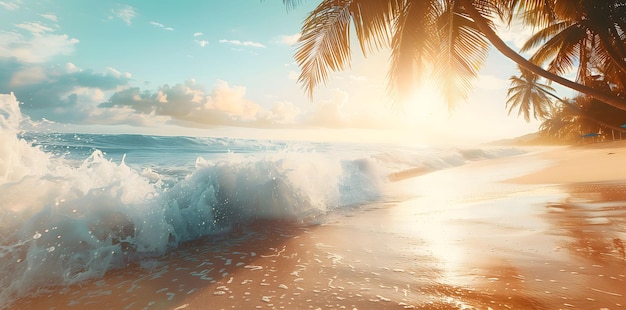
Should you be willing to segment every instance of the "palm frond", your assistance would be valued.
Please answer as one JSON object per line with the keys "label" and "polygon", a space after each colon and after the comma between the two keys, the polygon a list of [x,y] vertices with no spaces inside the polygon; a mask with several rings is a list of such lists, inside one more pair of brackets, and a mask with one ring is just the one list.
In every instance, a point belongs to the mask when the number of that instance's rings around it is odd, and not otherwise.
{"label": "palm frond", "polygon": [[293,9],[299,5],[304,2],[306,2],[306,0],[283,0],[283,3],[287,8],[289,10]]}
{"label": "palm frond", "polygon": [[556,16],[552,5],[552,1],[540,0],[518,0],[516,4],[516,12],[521,15],[524,23],[533,27],[543,28],[551,24],[555,20]]}
{"label": "palm frond", "polygon": [[389,0],[385,1],[377,0],[354,0],[349,6],[350,13],[357,37],[364,55],[373,50],[376,50],[389,45],[391,36],[393,23],[402,5],[403,1],[399,0]]}
{"label": "palm frond", "polygon": [[486,59],[489,43],[472,19],[453,1],[448,1],[448,5],[443,13],[439,15],[438,25],[441,41],[434,65],[434,76],[442,91],[449,108],[453,107],[455,103],[461,100],[465,100],[474,80],[477,76],[480,68]]}
{"label": "palm frond", "polygon": [[402,100],[408,98],[412,92],[415,80],[420,77],[423,66],[434,53],[437,33],[432,32],[436,17],[439,13],[439,9],[435,0],[411,0],[405,2],[398,12],[397,20],[395,20],[394,31],[391,46],[392,51],[391,56],[391,64],[388,77],[389,81],[388,89],[391,94],[397,94]]}
{"label": "palm frond", "polygon": [[526,121],[530,121],[530,115],[532,110],[534,119],[540,119],[545,118],[550,114],[550,110],[552,106],[551,96],[557,98],[554,94],[555,90],[550,85],[538,82],[539,77],[524,69],[518,68],[521,73],[519,77],[513,76],[510,78],[511,86],[508,91],[506,105],[509,115],[513,112],[516,107],[518,110],[518,116],[523,115]]}
{"label": "palm frond", "polygon": [[521,48],[520,51],[522,52],[526,52],[539,46],[553,37],[558,33],[571,26],[571,23],[567,21],[560,21],[562,22],[557,22],[546,27],[540,30],[535,33],[529,38],[527,40]]}
{"label": "palm frond", "polygon": [[534,63],[540,65],[550,60],[550,63],[547,70],[554,73],[562,74],[568,71],[576,62],[578,55],[577,51],[580,48],[587,36],[585,30],[575,24],[567,27],[561,31],[556,33],[541,46],[538,49],[529,60]]}
{"label": "palm frond", "polygon": [[497,1],[483,0],[475,0],[473,3],[474,7],[484,16],[497,17],[503,21],[508,24],[512,21],[515,13],[515,8],[520,0],[501,0]]}
{"label": "palm frond", "polygon": [[338,71],[344,69],[349,63],[351,59],[350,46],[350,12],[349,8],[350,0],[325,0],[305,19],[302,29],[302,33],[297,46],[297,52],[294,56],[302,71],[297,81],[303,84],[310,98],[312,97],[314,88],[327,80],[331,71]]}

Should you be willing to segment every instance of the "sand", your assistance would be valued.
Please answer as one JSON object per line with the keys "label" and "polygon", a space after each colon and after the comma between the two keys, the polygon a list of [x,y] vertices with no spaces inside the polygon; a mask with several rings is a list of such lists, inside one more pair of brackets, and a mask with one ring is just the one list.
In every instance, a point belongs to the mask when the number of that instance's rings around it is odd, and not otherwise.
{"label": "sand", "polygon": [[346,309],[620,309],[626,306],[626,144],[622,142],[558,148],[507,158],[474,162],[464,166],[425,174],[421,170],[394,175],[388,190],[407,198],[396,202],[378,203],[326,218],[321,225],[275,222],[260,222],[250,226],[237,228],[228,236],[219,236],[189,244],[163,258],[111,273],[103,279],[56,290],[38,297],[20,300],[13,306],[23,309]]}

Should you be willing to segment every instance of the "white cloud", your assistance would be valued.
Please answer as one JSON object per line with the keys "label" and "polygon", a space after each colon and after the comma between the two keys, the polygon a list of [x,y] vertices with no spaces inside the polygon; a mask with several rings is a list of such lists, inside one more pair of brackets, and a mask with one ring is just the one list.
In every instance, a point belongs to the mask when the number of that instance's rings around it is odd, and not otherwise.
{"label": "white cloud", "polygon": [[209,42],[206,40],[194,40],[194,42],[195,42],[199,45],[204,48],[207,44],[208,45]]}
{"label": "white cloud", "polygon": [[132,19],[136,16],[135,10],[133,7],[126,5],[122,5],[120,8],[112,10],[112,12],[114,16],[120,19],[129,25],[132,23]]}
{"label": "white cloud", "polygon": [[143,92],[136,88],[123,90],[113,95],[109,101],[99,106],[103,108],[120,107],[131,107],[136,114],[147,114],[154,113],[154,115],[170,117],[175,122],[192,127],[231,126],[241,126],[246,127],[259,126],[268,119],[270,113],[259,105],[245,98],[247,88],[240,86],[230,86],[227,82],[219,81],[209,93],[201,86],[191,80],[174,86],[165,85],[160,87],[156,93]]}
{"label": "white cloud", "polygon": [[82,69],[78,67],[74,64],[70,62],[68,62],[65,66],[66,73],[73,73],[82,71]]}
{"label": "white cloud", "polygon": [[294,45],[297,43],[301,36],[301,33],[295,33],[297,34],[287,35],[281,35],[279,38],[279,42],[289,45]]}
{"label": "white cloud", "polygon": [[58,20],[57,16],[53,13],[48,13],[44,14],[41,14],[39,15],[45,18],[54,22],[57,22]]}
{"label": "white cloud", "polygon": [[119,71],[111,67],[106,67],[104,74],[106,76],[111,76],[117,78],[122,78],[129,79],[131,76],[131,74],[127,72],[122,73]]}
{"label": "white cloud", "polygon": [[276,102],[268,109],[246,98],[246,88],[242,86],[232,86],[224,81],[218,81],[210,91],[192,81],[172,86],[164,85],[154,92],[147,92],[137,88],[130,88],[122,90],[113,95],[107,102],[98,106],[102,109],[109,109],[113,108],[123,111],[132,111],[133,120],[137,113],[144,116],[151,115],[171,118],[170,122],[187,127],[205,128],[222,126],[260,128],[310,128],[314,127],[325,128],[389,128],[389,124],[384,122],[387,116],[375,109],[365,108],[360,104],[351,102],[347,92],[340,90],[333,90],[330,98],[318,101],[312,105],[297,106],[290,102],[280,101]]}
{"label": "white cloud", "polygon": [[201,32],[195,32],[193,35],[194,37],[203,36],[203,33]]}
{"label": "white cloud", "polygon": [[12,32],[0,32],[0,42],[4,42],[0,46],[0,57],[5,57],[9,58],[13,57],[22,62],[33,63],[44,62],[57,55],[70,55],[74,50],[74,45],[80,41],[65,34],[60,35],[51,33],[41,32],[39,27],[28,24],[22,29],[31,28],[29,31],[34,31],[29,39],[18,33]]}
{"label": "white cloud", "polygon": [[48,32],[52,32],[53,30],[52,28],[45,26],[35,22],[26,22],[28,23],[23,23],[15,25],[18,28],[26,30],[34,34],[38,34]]}
{"label": "white cloud", "polygon": [[174,29],[170,27],[166,27],[166,26],[160,23],[152,21],[150,21],[149,24],[162,28],[169,31],[173,31]]}
{"label": "white cloud", "polygon": [[7,10],[10,11],[16,10],[16,9],[20,7],[15,3],[12,2],[0,1],[0,7],[2,7]]}
{"label": "white cloud", "polygon": [[289,102],[276,102],[270,111],[268,118],[271,119],[280,124],[291,124],[295,123],[298,116],[302,113],[293,103]]}
{"label": "white cloud", "polygon": [[[496,23],[497,28],[497,32],[500,37],[506,42],[512,43],[514,48],[519,51],[528,39],[533,33],[530,28],[519,21],[513,21],[510,26],[505,25],[501,20]],[[532,51],[529,52],[532,53]]]}
{"label": "white cloud", "polygon": [[251,47],[260,48],[265,48],[266,46],[261,43],[250,41],[231,40],[227,40],[223,39],[218,41],[221,43],[232,44],[232,45],[241,46]]}
{"label": "white cloud", "polygon": [[324,100],[316,103],[314,112],[309,116],[308,123],[316,126],[327,127],[340,127],[344,125],[348,122],[348,118],[343,109],[349,100],[349,97],[347,92],[339,90],[334,90],[332,99]]}

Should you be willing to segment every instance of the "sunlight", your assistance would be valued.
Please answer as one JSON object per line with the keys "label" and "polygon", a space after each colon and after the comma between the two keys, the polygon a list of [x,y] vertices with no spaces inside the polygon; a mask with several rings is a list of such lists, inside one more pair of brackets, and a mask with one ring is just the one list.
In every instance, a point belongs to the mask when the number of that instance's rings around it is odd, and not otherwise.
{"label": "sunlight", "polygon": [[450,115],[445,102],[436,86],[432,83],[426,82],[416,88],[414,94],[410,100],[402,106],[405,117],[410,125],[420,127],[427,127],[440,125],[448,120]]}

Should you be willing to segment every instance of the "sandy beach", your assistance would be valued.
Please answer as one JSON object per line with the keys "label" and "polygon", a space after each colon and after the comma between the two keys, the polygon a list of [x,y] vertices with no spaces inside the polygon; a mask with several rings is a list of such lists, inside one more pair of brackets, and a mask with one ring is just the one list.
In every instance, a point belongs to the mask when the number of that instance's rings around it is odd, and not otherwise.
{"label": "sandy beach", "polygon": [[424,174],[420,169],[413,175],[397,173],[387,188],[406,199],[364,206],[339,214],[330,215],[318,224],[263,222],[235,229],[227,235],[214,237],[188,244],[164,257],[107,274],[104,278],[74,286],[56,289],[33,298],[19,300],[11,307],[15,309],[394,309],[623,309],[626,304],[626,142],[612,142],[582,146],[553,148],[513,157],[473,162],[463,166]]}

